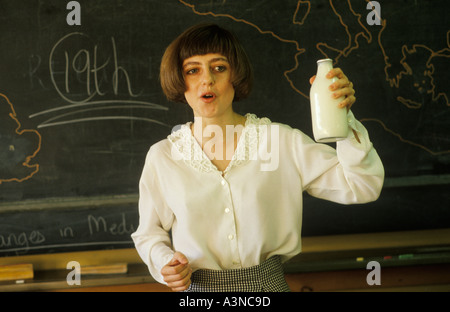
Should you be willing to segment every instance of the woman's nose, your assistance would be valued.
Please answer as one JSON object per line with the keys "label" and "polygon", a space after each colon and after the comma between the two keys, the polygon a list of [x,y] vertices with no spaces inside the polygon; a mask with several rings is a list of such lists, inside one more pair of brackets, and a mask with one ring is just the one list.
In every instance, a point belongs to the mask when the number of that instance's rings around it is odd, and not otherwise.
{"label": "woman's nose", "polygon": [[207,70],[209,71],[204,71],[204,76],[203,74],[202,80],[203,84],[210,85],[214,84],[215,82],[215,78],[213,73],[211,72],[213,71]]}

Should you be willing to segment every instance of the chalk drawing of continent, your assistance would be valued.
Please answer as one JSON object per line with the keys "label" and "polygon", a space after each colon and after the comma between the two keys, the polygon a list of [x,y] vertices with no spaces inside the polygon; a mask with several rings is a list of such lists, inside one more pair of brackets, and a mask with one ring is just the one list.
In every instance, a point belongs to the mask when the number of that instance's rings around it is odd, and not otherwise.
{"label": "chalk drawing of continent", "polygon": [[[401,47],[403,58],[399,61],[404,69],[394,76],[389,74],[388,69],[392,66],[389,62],[389,58],[383,47],[381,37],[379,40],[385,59],[386,66],[385,67],[386,79],[392,87],[407,89],[408,94],[398,95],[397,100],[408,108],[415,109],[422,107],[422,102],[419,98],[425,95],[430,97],[428,102],[434,102],[443,101],[446,106],[450,106],[449,97],[450,90],[447,81],[439,81],[435,79],[437,72],[439,77],[450,77],[445,75],[448,71],[450,63],[450,29],[447,33],[447,47],[440,50],[436,51],[423,44],[415,44],[411,46],[405,45]],[[420,59],[422,62],[414,62],[419,64],[419,66],[413,67],[411,60]],[[404,87],[405,84],[409,85],[410,89]],[[412,95],[410,91],[414,91]],[[383,30],[385,29],[385,24]]]}
{"label": "chalk drawing of continent", "polygon": [[447,33],[447,45],[438,51],[424,44],[405,44],[400,47],[401,55],[399,62],[401,70],[394,71],[390,70],[395,67],[396,63],[391,61],[390,56],[386,51],[382,35],[387,27],[387,21],[383,20],[383,26],[378,36],[378,44],[383,54],[385,65],[384,69],[386,80],[396,93],[397,103],[416,113],[408,116],[418,125],[428,122],[423,118],[428,114],[433,120],[433,124],[429,123],[421,128],[422,138],[410,139],[401,133],[389,128],[382,120],[374,118],[363,118],[362,122],[376,122],[386,131],[396,137],[402,142],[419,148],[434,156],[450,154],[450,147],[448,139],[448,117],[450,105],[449,98],[450,91],[448,81],[450,77],[448,70],[450,63],[450,29]]}
{"label": "chalk drawing of continent", "polygon": [[1,121],[0,128],[0,184],[10,182],[22,182],[29,179],[39,171],[39,164],[31,164],[32,160],[37,154],[41,147],[41,135],[37,130],[23,129],[18,119],[12,104],[6,96],[0,93],[0,117]]}

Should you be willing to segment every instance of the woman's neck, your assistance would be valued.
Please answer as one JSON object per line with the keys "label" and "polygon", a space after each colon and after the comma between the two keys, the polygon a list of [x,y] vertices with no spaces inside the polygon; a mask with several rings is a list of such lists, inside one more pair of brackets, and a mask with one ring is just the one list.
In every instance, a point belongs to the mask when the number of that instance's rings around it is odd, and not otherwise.
{"label": "woman's neck", "polygon": [[243,118],[245,123],[245,117],[238,114],[234,112],[231,112],[231,113],[213,117],[206,117],[194,115],[194,125],[197,120],[201,120],[201,123],[203,127],[205,127],[209,125],[217,125],[223,127],[227,125],[236,125],[241,123]]}
{"label": "woman's neck", "polygon": [[246,121],[246,117],[233,113],[233,115],[226,119],[210,119],[199,117],[195,117],[195,121],[191,126],[191,130],[195,138],[207,156],[218,169],[223,172],[231,160],[237,147],[238,142]]}

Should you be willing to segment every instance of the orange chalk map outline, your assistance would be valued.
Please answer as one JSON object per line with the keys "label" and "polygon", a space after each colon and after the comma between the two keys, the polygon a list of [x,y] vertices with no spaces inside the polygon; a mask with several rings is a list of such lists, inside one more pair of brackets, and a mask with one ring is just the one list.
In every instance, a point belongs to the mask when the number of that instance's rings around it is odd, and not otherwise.
{"label": "orange chalk map outline", "polygon": [[21,164],[28,168],[32,168],[35,170],[28,175],[22,178],[16,178],[18,177],[13,178],[3,179],[0,176],[0,184],[7,182],[22,182],[31,178],[35,174],[39,171],[39,164],[30,164],[31,161],[37,154],[40,151],[42,138],[40,134],[37,130],[29,129],[22,129],[21,131],[22,126],[17,117],[13,104],[9,100],[6,95],[0,93],[0,97],[3,97],[9,105],[11,112],[9,113],[9,117],[14,120],[17,125],[15,132],[16,134],[21,135],[25,133],[35,133],[38,138],[38,146],[32,155],[26,156],[25,161]]}

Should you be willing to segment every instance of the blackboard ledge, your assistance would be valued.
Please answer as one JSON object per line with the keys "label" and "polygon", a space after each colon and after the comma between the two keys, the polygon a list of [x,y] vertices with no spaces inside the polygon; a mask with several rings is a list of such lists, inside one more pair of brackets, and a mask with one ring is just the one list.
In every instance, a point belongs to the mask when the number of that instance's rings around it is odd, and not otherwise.
{"label": "blackboard ledge", "polygon": [[[367,253],[385,256],[378,253],[381,252],[394,251],[398,253],[415,251],[432,252],[444,248],[450,249],[450,228],[425,230],[371,233],[336,235],[324,236],[306,237],[302,238],[303,244],[303,249],[302,253],[290,260],[291,263],[301,261],[311,256],[314,257],[330,253],[343,255],[348,254],[355,254],[362,256],[361,251]],[[0,265],[4,265],[22,263],[32,263],[36,270],[52,270],[65,269],[68,262],[74,260],[78,261],[84,265],[103,265],[119,263],[136,264],[143,264],[135,248],[125,248],[123,249],[114,249],[60,253],[28,255],[5,257],[0,257]]]}
{"label": "blackboard ledge", "polygon": [[26,200],[0,203],[0,214],[2,213],[20,211],[42,210],[53,209],[79,208],[112,205],[120,205],[138,203],[139,194],[124,194],[122,195],[101,196],[89,197],[75,197],[53,198]]}

